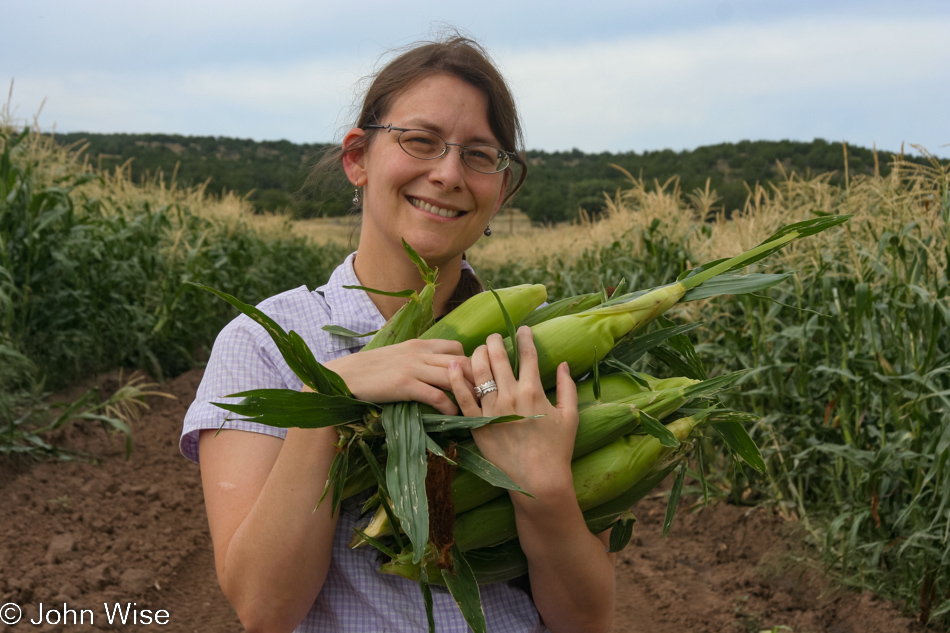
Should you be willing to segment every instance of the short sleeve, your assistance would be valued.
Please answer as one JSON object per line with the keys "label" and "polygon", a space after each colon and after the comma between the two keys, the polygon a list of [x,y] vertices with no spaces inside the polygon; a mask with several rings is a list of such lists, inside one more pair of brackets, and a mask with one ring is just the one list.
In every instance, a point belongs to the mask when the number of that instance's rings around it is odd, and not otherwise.
{"label": "short sleeve", "polygon": [[[182,455],[198,463],[198,439],[201,429],[234,429],[256,432],[283,438],[287,430],[237,419],[237,415],[215,406],[215,402],[238,402],[239,398],[227,398],[228,395],[252,389],[270,388],[300,390],[303,384],[282,358],[276,345],[264,329],[248,317],[241,315],[225,326],[216,339],[202,380],[196,394],[196,398],[185,416],[180,444]],[[320,329],[327,321],[326,305],[315,299],[305,286],[265,300],[259,307],[286,330],[294,330],[301,334],[312,349],[321,349],[316,343]]]}

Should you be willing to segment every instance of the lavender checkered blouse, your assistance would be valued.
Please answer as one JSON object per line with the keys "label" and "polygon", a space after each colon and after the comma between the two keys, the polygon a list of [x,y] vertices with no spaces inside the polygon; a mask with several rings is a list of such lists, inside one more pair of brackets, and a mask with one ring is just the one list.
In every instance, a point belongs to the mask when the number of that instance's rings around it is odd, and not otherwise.
{"label": "lavender checkered blouse", "polygon": [[[328,577],[305,620],[295,629],[299,633],[333,632],[372,633],[413,633],[427,630],[425,610],[417,582],[378,573],[377,551],[369,547],[352,550],[347,546],[355,527],[368,522],[360,519],[361,498],[343,502],[334,542]],[[218,336],[195,399],[185,417],[180,449],[184,456],[197,463],[199,430],[224,427],[284,437],[285,430],[243,421],[224,421],[226,412],[210,403],[229,401],[221,395],[257,388],[302,389],[302,383],[284,362],[272,340],[261,327],[243,315],[228,324]],[[361,285],[353,269],[354,252],[334,271],[327,284],[310,293],[304,285],[265,300],[257,306],[282,326],[301,335],[319,361],[324,362],[358,351],[370,338],[353,339],[330,334],[321,329],[325,325],[337,325],[359,333],[377,330],[386,322],[365,291],[343,289],[343,285]],[[533,602],[525,592],[502,582],[480,587],[489,632],[538,633],[545,631]],[[433,586],[434,617],[439,633],[463,633],[470,631],[451,596],[446,590]]]}

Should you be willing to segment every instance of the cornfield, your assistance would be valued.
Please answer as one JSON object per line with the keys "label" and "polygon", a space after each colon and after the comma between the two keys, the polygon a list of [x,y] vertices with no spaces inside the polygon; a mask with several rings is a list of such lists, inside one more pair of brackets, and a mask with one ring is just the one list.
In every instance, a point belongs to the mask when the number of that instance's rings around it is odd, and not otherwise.
{"label": "cornfield", "polygon": [[[710,376],[754,367],[722,401],[728,406],[763,416],[749,431],[762,452],[767,474],[754,473],[710,442],[699,452],[716,473],[708,480],[710,497],[773,507],[797,521],[829,572],[843,582],[902,602],[907,610],[938,629],[950,626],[950,286],[950,165],[934,158],[927,166],[898,161],[887,176],[844,177],[845,186],[831,185],[828,175],[804,179],[791,172],[782,184],[766,189],[751,185],[746,206],[727,215],[711,189],[683,192],[676,182],[647,182],[631,177],[626,187],[606,194],[608,212],[603,220],[492,236],[467,254],[481,278],[498,287],[543,282],[549,301],[617,286],[623,278],[628,288],[653,288],[698,263],[749,249],[783,225],[824,215],[852,215],[846,226],[795,243],[768,259],[769,272],[795,272],[787,282],[755,294],[702,300],[674,307],[668,316],[709,323],[688,333]],[[292,236],[310,231],[271,217],[263,222],[248,215],[249,204],[237,197],[211,197],[201,188],[183,190],[159,177],[133,184],[124,173],[97,174],[72,150],[57,149],[38,132],[21,133],[5,125],[0,142],[3,176],[0,221],[0,368],[0,426],[9,430],[47,385],[66,384],[77,374],[121,366],[144,368],[156,377],[173,375],[198,362],[222,322],[232,315],[216,299],[185,284],[197,280],[252,302],[296,284],[321,284],[346,248]],[[666,365],[647,353],[634,369],[662,377]],[[14,442],[14,434],[0,435],[0,448]]]}

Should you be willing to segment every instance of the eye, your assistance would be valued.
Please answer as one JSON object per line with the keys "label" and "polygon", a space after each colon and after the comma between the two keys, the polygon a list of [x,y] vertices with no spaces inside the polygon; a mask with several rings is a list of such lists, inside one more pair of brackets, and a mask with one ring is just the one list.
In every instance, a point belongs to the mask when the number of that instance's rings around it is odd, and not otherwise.
{"label": "eye", "polygon": [[492,146],[480,145],[470,146],[465,148],[465,156],[468,162],[473,166],[480,169],[489,169],[493,170],[497,168],[502,156],[501,150]]}
{"label": "eye", "polygon": [[403,148],[412,155],[424,158],[439,156],[444,150],[444,144],[440,137],[430,132],[423,130],[413,130],[407,130],[400,135],[399,141]]}

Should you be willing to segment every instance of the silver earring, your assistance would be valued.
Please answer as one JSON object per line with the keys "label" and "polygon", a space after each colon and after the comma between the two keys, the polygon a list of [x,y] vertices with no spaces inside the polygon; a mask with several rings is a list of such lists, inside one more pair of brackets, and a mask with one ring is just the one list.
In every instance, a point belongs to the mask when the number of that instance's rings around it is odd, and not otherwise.
{"label": "silver earring", "polygon": [[360,192],[358,186],[354,191],[354,195],[352,201],[353,206],[356,207],[360,206]]}
{"label": "silver earring", "polygon": [[487,238],[487,236],[491,236],[492,232],[492,231],[489,224],[485,229],[484,232],[484,234]]}

